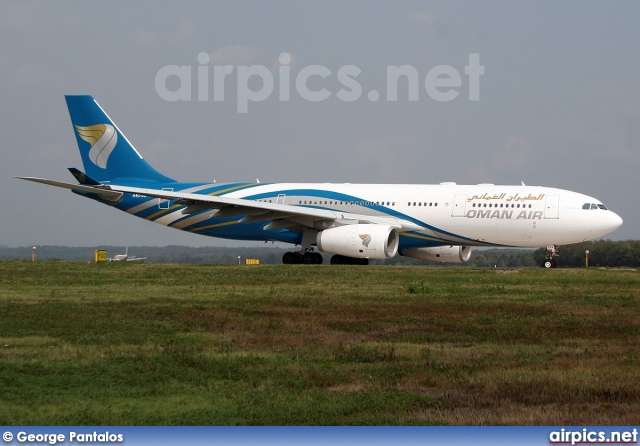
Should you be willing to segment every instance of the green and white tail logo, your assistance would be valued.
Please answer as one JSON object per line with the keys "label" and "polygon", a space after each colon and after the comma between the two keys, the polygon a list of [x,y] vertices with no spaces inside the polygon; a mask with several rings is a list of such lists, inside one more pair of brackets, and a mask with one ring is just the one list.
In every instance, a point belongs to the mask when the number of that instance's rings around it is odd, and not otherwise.
{"label": "green and white tail logo", "polygon": [[75,125],[76,130],[82,139],[91,145],[89,156],[90,160],[97,166],[106,170],[108,159],[117,143],[117,133],[112,125],[106,124],[98,124],[91,126],[81,126]]}

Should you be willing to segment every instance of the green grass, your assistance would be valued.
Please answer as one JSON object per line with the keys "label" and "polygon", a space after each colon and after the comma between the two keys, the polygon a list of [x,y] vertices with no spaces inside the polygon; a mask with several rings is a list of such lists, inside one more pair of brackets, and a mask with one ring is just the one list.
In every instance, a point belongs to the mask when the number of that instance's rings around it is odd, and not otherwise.
{"label": "green grass", "polygon": [[248,425],[441,424],[637,425],[640,408],[640,275],[633,270],[535,269],[512,270],[410,267],[163,265],[122,263],[28,262],[0,261],[0,425]]}

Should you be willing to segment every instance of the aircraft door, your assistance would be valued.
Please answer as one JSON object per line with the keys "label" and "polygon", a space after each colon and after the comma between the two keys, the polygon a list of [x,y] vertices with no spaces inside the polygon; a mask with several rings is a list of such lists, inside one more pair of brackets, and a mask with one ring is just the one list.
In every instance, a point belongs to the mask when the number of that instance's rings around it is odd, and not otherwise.
{"label": "aircraft door", "polygon": [[465,211],[467,200],[467,195],[463,193],[460,193],[455,195],[452,211],[452,217],[465,217]]}
{"label": "aircraft door", "polygon": [[546,198],[545,206],[544,219],[559,219],[559,195],[548,195]]}

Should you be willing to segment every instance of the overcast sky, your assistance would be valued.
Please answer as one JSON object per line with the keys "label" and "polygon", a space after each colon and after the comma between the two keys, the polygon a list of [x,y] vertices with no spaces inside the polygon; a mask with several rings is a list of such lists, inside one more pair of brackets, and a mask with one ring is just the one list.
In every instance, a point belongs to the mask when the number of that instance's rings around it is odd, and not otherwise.
{"label": "overcast sky", "polygon": [[[0,125],[1,137],[0,187],[2,198],[0,244],[11,246],[42,245],[230,245],[225,241],[184,233],[139,219],[63,190],[17,180],[13,176],[35,176],[74,182],[66,167],[83,169],[64,100],[64,94],[92,94],[149,163],[168,176],[184,181],[341,182],[394,183],[436,183],[441,182],[545,185],[581,192],[598,198],[624,218],[624,225],[609,237],[616,239],[640,239],[639,167],[640,160],[640,1],[564,1],[560,2],[468,1],[283,1],[167,2],[145,1],[2,1],[0,7]],[[265,66],[274,77],[274,90],[264,101],[248,102],[246,113],[238,113],[239,66]],[[191,101],[166,101],[155,86],[158,74],[166,66],[192,67]],[[461,75],[454,90],[458,96],[448,101],[437,100],[426,89],[428,73],[440,65]],[[387,67],[410,65],[419,75],[417,100],[409,100],[406,78],[399,83],[397,102],[387,99]],[[306,84],[311,91],[325,90],[331,94],[326,100],[311,102],[296,90],[296,78],[313,64],[327,68],[329,76],[311,76]],[[345,88],[336,74],[348,65],[358,67],[361,96],[353,101],[342,101],[336,93]],[[281,101],[279,55],[290,53],[290,99]],[[485,73],[479,76],[478,100],[470,100],[472,87],[465,68],[476,53]],[[224,100],[214,100],[214,66],[234,66],[224,85]],[[208,100],[198,102],[198,94],[206,94],[197,77],[201,52],[209,59]],[[175,75],[163,82],[166,90],[175,91],[184,86]],[[258,91],[263,83],[254,75],[248,87]],[[370,100],[372,89],[379,93],[378,101]]]}

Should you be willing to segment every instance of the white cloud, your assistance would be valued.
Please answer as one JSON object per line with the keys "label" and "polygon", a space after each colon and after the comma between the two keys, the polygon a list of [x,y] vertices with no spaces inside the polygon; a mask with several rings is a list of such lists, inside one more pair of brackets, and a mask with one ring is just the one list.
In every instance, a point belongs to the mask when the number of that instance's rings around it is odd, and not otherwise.
{"label": "white cloud", "polygon": [[219,48],[210,54],[210,64],[215,65],[231,65],[235,66],[247,64],[253,60],[257,53],[257,48],[254,46],[244,46],[240,44],[235,44]]}
{"label": "white cloud", "polygon": [[506,168],[520,168],[529,165],[537,165],[536,155],[535,151],[530,144],[525,138],[516,136],[507,136],[502,149],[494,153],[492,159],[492,166],[499,169]]}
{"label": "white cloud", "polygon": [[436,15],[433,12],[424,10],[426,11],[414,11],[410,12],[409,17],[410,21],[414,22],[428,25],[432,25],[436,23],[437,19]]}
{"label": "white cloud", "polygon": [[[32,62],[28,63],[13,63],[8,71],[8,75],[4,78],[5,84],[14,87],[22,88],[45,87],[50,88],[60,80],[58,75],[48,65],[38,62]],[[8,67],[9,61],[0,59],[0,70]]]}
{"label": "white cloud", "polygon": [[[281,66],[287,66],[291,69],[291,73],[295,71],[298,64],[298,60],[295,54],[289,53],[291,52],[284,51],[277,56],[272,65],[271,71],[275,74],[278,74]],[[286,62],[288,59],[288,63],[282,65],[280,57],[282,54],[282,60]],[[286,55],[290,56],[287,59]]]}
{"label": "white cloud", "polygon": [[0,3],[0,23],[3,27],[12,28],[21,28],[35,26],[38,24],[39,19],[38,15],[39,11],[38,5],[34,3],[19,1],[20,2],[13,1],[11,2],[4,2]]}
{"label": "white cloud", "polygon": [[190,41],[196,32],[196,28],[192,21],[188,19],[183,19],[179,22],[177,30],[173,33],[173,39],[175,42],[182,43]]}
{"label": "white cloud", "polygon": [[398,178],[402,178],[402,170],[398,161],[398,154],[402,148],[412,144],[410,140],[407,136],[403,137],[395,135],[383,135],[374,136],[357,141],[342,154],[342,166],[348,166],[353,172],[359,172],[363,176],[354,181],[393,182],[397,182]]}
{"label": "white cloud", "polygon": [[154,35],[148,32],[141,30],[137,30],[136,33],[136,37],[139,42],[145,44],[150,45],[155,43],[156,39]]}

